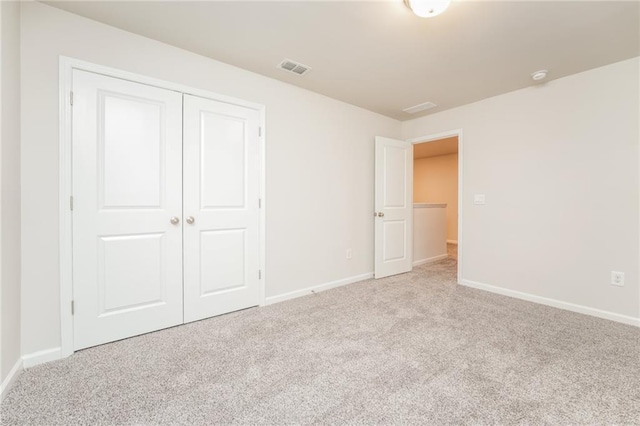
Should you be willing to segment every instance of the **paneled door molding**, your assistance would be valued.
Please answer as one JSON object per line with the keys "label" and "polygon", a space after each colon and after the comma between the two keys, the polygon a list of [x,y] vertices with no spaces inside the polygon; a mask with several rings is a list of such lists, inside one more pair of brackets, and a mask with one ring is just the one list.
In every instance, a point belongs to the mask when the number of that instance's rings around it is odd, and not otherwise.
{"label": "paneled door molding", "polygon": [[374,274],[376,279],[407,272],[412,270],[413,256],[413,145],[408,142],[382,137],[375,137],[375,202],[374,206],[375,224]]}

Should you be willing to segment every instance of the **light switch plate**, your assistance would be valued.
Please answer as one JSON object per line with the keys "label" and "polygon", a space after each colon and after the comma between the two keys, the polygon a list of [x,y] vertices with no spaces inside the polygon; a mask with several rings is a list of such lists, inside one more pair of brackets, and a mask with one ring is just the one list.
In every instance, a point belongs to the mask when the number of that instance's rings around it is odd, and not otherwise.
{"label": "light switch plate", "polygon": [[484,205],[485,203],[485,194],[475,194],[474,197],[474,204],[479,205]]}

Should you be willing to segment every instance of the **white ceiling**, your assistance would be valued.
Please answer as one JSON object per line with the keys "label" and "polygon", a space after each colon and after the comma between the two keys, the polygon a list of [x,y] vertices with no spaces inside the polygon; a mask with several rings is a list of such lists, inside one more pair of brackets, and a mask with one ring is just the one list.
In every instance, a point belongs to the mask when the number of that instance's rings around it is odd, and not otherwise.
{"label": "white ceiling", "polygon": [[419,143],[414,145],[414,159],[418,159],[427,158],[444,155],[453,154],[458,152],[458,136],[454,136],[429,142]]}
{"label": "white ceiling", "polygon": [[[357,1],[261,1],[255,2],[239,1],[101,2],[97,1],[47,2],[53,6],[323,94],[403,121],[532,85],[530,74],[539,69],[549,69],[549,80],[640,55],[640,2],[548,1],[531,2],[515,1],[455,1],[443,15],[428,19],[417,18],[398,0],[369,2]],[[275,68],[286,57],[314,68],[306,75],[301,77]],[[414,115],[404,114],[403,109],[426,101],[435,102],[439,107]]]}

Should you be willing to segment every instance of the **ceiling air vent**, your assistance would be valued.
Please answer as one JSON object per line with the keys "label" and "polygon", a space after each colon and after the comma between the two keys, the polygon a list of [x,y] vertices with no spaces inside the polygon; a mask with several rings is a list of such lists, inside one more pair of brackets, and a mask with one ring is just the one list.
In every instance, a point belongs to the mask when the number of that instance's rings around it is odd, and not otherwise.
{"label": "ceiling air vent", "polygon": [[425,102],[402,110],[407,113],[412,114],[436,107],[437,106],[435,103],[431,102]]}
{"label": "ceiling air vent", "polygon": [[311,67],[302,64],[288,59],[284,59],[278,66],[278,68],[282,69],[289,72],[299,75],[304,75],[310,71]]}

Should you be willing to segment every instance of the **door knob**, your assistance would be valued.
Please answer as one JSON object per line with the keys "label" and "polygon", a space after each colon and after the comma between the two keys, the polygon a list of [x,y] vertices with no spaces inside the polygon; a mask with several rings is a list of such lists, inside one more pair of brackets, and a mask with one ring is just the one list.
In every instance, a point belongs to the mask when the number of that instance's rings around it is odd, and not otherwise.
{"label": "door knob", "polygon": [[175,216],[173,217],[171,217],[170,222],[171,224],[176,225],[179,223],[179,218]]}
{"label": "door knob", "polygon": [[384,217],[384,213],[382,212],[378,212],[377,215],[379,217]]}
{"label": "door knob", "polygon": [[191,225],[192,224],[196,221],[195,220],[192,216],[190,216],[186,218],[186,222]]}

